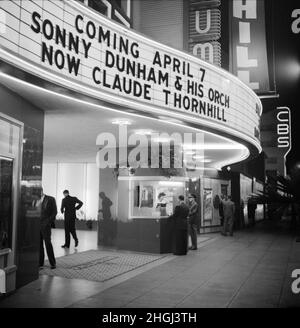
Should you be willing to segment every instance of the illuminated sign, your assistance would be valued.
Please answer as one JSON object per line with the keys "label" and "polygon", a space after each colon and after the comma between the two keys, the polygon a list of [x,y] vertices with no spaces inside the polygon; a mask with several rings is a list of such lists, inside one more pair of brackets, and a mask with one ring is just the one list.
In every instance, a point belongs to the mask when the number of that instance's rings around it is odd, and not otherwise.
{"label": "illuminated sign", "polygon": [[262,117],[262,143],[263,149],[266,155],[266,169],[270,171],[278,171],[281,175],[286,175],[286,158],[291,149],[292,145],[291,132],[291,113],[289,108],[285,107],[279,107],[275,109],[266,113]]}
{"label": "illuminated sign", "polygon": [[251,90],[232,75],[199,59],[149,39],[124,27],[88,9],[75,1],[0,1],[0,12],[5,13],[5,33],[0,34],[1,47],[0,52],[1,59],[50,81],[79,92],[84,93],[113,104],[142,111],[163,115],[168,114],[185,121],[194,123],[221,133],[225,132],[253,144],[260,150],[260,143],[256,131],[259,127],[259,121],[262,110],[260,100]]}
{"label": "illuminated sign", "polygon": [[286,176],[286,158],[290,151],[292,146],[291,131],[291,113],[289,108],[285,107],[278,107],[276,116],[277,122],[277,130],[276,128],[277,136],[277,147],[280,152],[281,153],[284,160],[284,176]]}
{"label": "illuminated sign", "polygon": [[230,44],[231,46],[230,71],[241,79],[246,84],[258,93],[270,92],[268,65],[265,20],[265,11],[264,0],[230,0]]}
{"label": "illuminated sign", "polygon": [[189,51],[194,55],[202,59],[218,66],[221,66],[221,43],[218,41],[221,37],[221,13],[219,9],[221,1],[216,1],[190,0],[189,5]]}
{"label": "illuminated sign", "polygon": [[277,148],[281,148],[286,150],[285,156],[290,152],[291,148],[291,116],[290,109],[288,108],[283,108],[279,107],[281,108],[277,108],[277,116],[276,114],[277,122]]}

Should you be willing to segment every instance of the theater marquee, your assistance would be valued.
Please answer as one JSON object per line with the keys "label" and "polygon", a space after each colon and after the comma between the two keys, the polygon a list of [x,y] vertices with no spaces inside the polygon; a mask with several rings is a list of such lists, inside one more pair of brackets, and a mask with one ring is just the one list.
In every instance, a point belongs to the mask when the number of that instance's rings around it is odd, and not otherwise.
{"label": "theater marquee", "polygon": [[260,149],[259,134],[259,123],[262,110],[260,100],[251,90],[232,75],[199,59],[156,42],[119,25],[74,1],[1,1],[0,6],[3,19],[0,36],[2,60],[7,61],[18,58],[12,63],[35,74],[45,73],[44,77],[64,86],[80,92],[87,89],[95,97],[120,105],[155,113],[159,111],[189,120],[200,125],[209,127],[221,132],[226,131],[251,143]]}

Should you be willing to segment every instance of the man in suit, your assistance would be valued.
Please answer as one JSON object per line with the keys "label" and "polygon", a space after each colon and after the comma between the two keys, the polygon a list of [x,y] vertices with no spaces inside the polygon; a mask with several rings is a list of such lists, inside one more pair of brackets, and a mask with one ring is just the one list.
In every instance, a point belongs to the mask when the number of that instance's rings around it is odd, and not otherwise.
{"label": "man in suit", "polygon": [[56,262],[54,254],[53,247],[51,241],[51,226],[53,226],[57,213],[57,208],[55,198],[44,194],[42,189],[41,191],[41,198],[35,202],[35,207],[39,208],[41,216],[40,235],[40,247],[39,266],[42,267],[44,266],[44,242],[45,244],[46,250],[51,269],[56,269]]}
{"label": "man in suit", "polygon": [[103,219],[103,226],[100,225],[101,230],[102,228],[103,234],[103,244],[107,246],[107,245],[111,245],[115,236],[114,226],[114,222],[112,218],[111,211],[110,209],[113,204],[113,202],[108,198],[104,192],[100,192],[99,196],[102,200],[102,208],[97,212],[102,213]]}
{"label": "man in suit", "polygon": [[235,216],[235,205],[233,201],[232,203],[231,196],[229,196],[223,200],[222,200],[224,216],[224,222],[222,235],[227,236],[227,230],[229,230],[229,235],[233,237],[234,214]]}
{"label": "man in suit", "polygon": [[192,194],[189,194],[189,204],[190,202],[189,211],[188,221],[189,223],[189,234],[190,232],[192,247],[191,245],[190,250],[197,250],[197,221],[198,205],[196,201],[196,195]]}
{"label": "man in suit", "polygon": [[219,209],[220,223],[221,227],[223,227],[224,221],[224,216],[223,205],[222,200],[223,202],[224,197],[222,194],[220,198]]}
{"label": "man in suit", "polygon": [[78,210],[82,207],[83,203],[82,201],[75,197],[71,197],[68,190],[64,190],[63,194],[65,198],[62,200],[61,209],[61,213],[64,214],[64,218],[65,222],[64,221],[65,233],[65,244],[61,246],[63,247],[61,248],[69,248],[70,246],[70,234],[72,234],[72,236],[75,242],[75,247],[77,247],[79,242],[77,237],[75,225],[76,215],[76,210]]}
{"label": "man in suit", "polygon": [[249,197],[247,206],[248,218],[250,226],[255,226],[255,217],[257,206],[257,205],[253,199],[252,197]]}
{"label": "man in suit", "polygon": [[183,197],[182,195],[178,197],[179,203],[175,208],[174,214],[170,217],[174,222],[174,227],[173,250],[174,248],[173,254],[176,255],[185,255],[187,254],[188,242],[188,227],[187,218],[189,214],[189,209],[187,205],[185,204],[184,199],[184,195]]}

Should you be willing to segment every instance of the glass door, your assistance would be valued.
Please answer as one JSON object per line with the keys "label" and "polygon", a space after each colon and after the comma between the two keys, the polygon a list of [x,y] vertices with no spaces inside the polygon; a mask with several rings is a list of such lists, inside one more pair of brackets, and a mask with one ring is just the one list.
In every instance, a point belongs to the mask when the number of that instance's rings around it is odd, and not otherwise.
{"label": "glass door", "polygon": [[12,194],[13,174],[13,160],[8,158],[2,157],[0,155],[0,250],[7,248],[12,248],[12,234],[13,216],[13,212],[12,208],[13,208]]}

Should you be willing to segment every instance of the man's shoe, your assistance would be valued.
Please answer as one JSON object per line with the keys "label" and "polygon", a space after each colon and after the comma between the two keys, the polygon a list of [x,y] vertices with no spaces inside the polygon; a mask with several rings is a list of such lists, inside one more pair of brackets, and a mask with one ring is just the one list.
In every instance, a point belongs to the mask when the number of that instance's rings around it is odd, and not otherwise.
{"label": "man's shoe", "polygon": [[76,242],[75,240],[75,247],[77,247],[79,243],[78,239]]}
{"label": "man's shoe", "polygon": [[63,248],[69,248],[69,246],[65,245],[60,246]]}
{"label": "man's shoe", "polygon": [[52,269],[50,270],[56,269],[56,265],[49,267]]}

